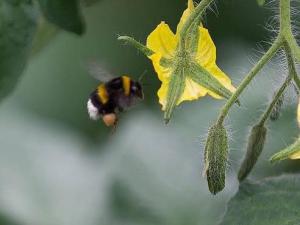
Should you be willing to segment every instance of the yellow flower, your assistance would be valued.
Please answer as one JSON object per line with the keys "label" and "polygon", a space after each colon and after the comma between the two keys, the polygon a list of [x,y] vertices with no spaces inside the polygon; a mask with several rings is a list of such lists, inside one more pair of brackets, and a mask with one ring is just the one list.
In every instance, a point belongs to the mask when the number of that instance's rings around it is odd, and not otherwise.
{"label": "yellow flower", "polygon": [[164,112],[164,117],[167,123],[170,118],[174,108],[182,102],[190,100],[195,100],[208,94],[213,97],[218,99],[223,98],[230,98],[235,89],[231,84],[231,81],[225,73],[220,70],[216,63],[216,48],[209,34],[208,30],[201,26],[200,19],[203,11],[196,10],[192,0],[188,0],[188,7],[184,12],[177,27],[176,35],[174,34],[165,22],[161,22],[152,33],[148,37],[146,47],[132,38],[127,36],[122,36],[118,38],[134,46],[148,57],[152,62],[159,79],[162,83],[158,93],[159,101]]}
{"label": "yellow flower", "polygon": [[[149,56],[148,56],[152,61],[154,67],[159,79],[162,83],[162,84],[158,92],[159,101],[162,106],[162,110],[166,110],[168,99],[168,94],[170,86],[169,84],[174,72],[174,62],[176,63],[176,56],[177,58],[181,39],[180,32],[183,25],[194,9],[194,5],[192,0],[188,0],[188,7],[184,12],[177,27],[176,35],[174,34],[165,22],[161,22],[151,34],[147,37],[147,47],[155,53]],[[227,89],[232,92],[236,89],[231,85],[231,81],[225,73],[220,70],[216,63],[216,48],[209,34],[208,30],[197,24],[196,27],[198,34],[195,47],[194,49],[188,49],[187,53],[190,60],[200,65],[223,85]],[[176,104],[177,105],[184,101],[197,99],[208,94],[215,98],[229,97],[227,96],[220,96],[220,93],[217,93],[205,86],[200,84],[193,79],[187,74],[184,75],[184,88],[181,96],[177,99]],[[162,58],[166,59],[173,63],[172,65],[164,65],[161,61]],[[190,43],[186,43],[186,46],[191,45]],[[184,73],[190,72],[189,70]]]}

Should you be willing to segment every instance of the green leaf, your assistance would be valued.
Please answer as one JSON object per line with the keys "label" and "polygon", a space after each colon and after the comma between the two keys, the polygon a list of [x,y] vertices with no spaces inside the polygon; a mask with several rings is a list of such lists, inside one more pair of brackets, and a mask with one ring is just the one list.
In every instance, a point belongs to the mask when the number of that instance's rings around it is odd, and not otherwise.
{"label": "green leaf", "polygon": [[45,20],[44,18],[40,18],[38,27],[37,32],[34,39],[32,48],[31,55],[33,56],[40,52],[58,33],[59,29],[57,27],[50,23]]}
{"label": "green leaf", "polygon": [[0,3],[0,50],[0,99],[8,95],[14,88],[27,62],[36,28],[36,23],[37,9],[31,1],[23,0],[17,0],[13,1],[9,0],[5,0]]}
{"label": "green leaf", "polygon": [[42,10],[44,15],[48,20],[50,22],[54,24],[67,31],[69,31],[77,34],[80,35],[84,33],[85,27],[80,11],[80,5],[78,0],[39,0],[40,5],[41,9]]}
{"label": "green leaf", "polygon": [[[41,16],[39,20],[39,23],[37,33],[35,38],[34,41],[32,49],[32,56],[36,55],[38,53],[58,34],[60,30],[59,31],[58,27],[49,22],[42,16]],[[96,3],[100,1],[101,0],[81,0],[81,4],[86,7],[88,7],[92,6]]]}
{"label": "green leaf", "polygon": [[277,225],[294,225],[299,224],[300,212],[299,208],[300,196],[300,175],[282,175],[282,176],[271,178],[267,178],[259,182],[252,183],[250,182],[245,182],[241,184],[238,193],[232,198],[228,204],[227,211],[220,225],[264,225],[268,224]]}

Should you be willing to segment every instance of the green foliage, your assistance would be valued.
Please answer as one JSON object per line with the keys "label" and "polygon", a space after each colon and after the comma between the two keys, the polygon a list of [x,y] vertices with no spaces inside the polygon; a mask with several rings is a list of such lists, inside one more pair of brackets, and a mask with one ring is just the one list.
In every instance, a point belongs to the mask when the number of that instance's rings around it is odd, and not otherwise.
{"label": "green foliage", "polygon": [[284,175],[276,178],[267,178],[259,182],[251,183],[253,182],[246,182],[242,183],[237,194],[230,201],[228,205],[227,211],[220,225],[264,225],[268,224],[277,225],[294,225],[299,223],[300,213],[299,209],[300,193],[299,187],[300,183],[300,175]]}
{"label": "green foliage", "polygon": [[42,11],[44,15],[49,21],[50,22],[67,31],[73,32],[79,35],[83,34],[85,29],[85,25],[82,18],[80,11],[79,2],[78,0],[70,0],[66,1],[56,0],[39,0],[40,6]]}
{"label": "green foliage", "polygon": [[31,1],[22,0],[14,1],[7,0],[1,1],[0,8],[0,50],[0,98],[3,98],[11,92],[15,86],[27,62],[36,28],[36,23],[37,9]]}
{"label": "green foliage", "polygon": [[55,37],[59,30],[57,27],[47,21],[43,18],[40,18],[39,24],[38,27],[37,32],[34,39],[31,54],[33,56],[39,52]]}
{"label": "green foliage", "polygon": [[[1,50],[0,57],[0,99],[8,95],[16,85],[26,65],[30,55],[38,52],[43,47],[54,37],[57,32],[57,28],[50,24],[52,23],[68,31],[78,34],[83,34],[85,27],[80,13],[79,2],[75,0],[73,1],[39,0],[40,7],[44,14],[50,23],[46,21],[41,17],[39,15],[37,6],[30,0],[4,0],[0,2],[0,46]],[[97,1],[88,1],[89,6]],[[39,25],[37,30],[37,24]]]}

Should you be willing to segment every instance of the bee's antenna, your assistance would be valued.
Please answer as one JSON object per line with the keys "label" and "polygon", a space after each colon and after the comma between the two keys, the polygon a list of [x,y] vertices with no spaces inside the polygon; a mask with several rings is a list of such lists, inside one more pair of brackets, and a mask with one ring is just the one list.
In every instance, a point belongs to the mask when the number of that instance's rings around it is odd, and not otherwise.
{"label": "bee's antenna", "polygon": [[138,81],[142,83],[142,80],[147,72],[147,70],[143,70],[145,71],[139,76]]}

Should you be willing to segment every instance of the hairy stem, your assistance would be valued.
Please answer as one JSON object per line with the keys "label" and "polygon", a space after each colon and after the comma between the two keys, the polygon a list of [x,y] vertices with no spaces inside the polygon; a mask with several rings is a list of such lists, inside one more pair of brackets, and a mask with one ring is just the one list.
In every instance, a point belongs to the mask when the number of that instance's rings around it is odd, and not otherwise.
{"label": "hairy stem", "polygon": [[292,79],[292,77],[290,73],[282,85],[277,92],[269,106],[265,113],[262,116],[261,120],[259,122],[260,125],[263,125],[269,117],[274,107],[279,99],[283,94],[285,90],[289,85]]}
{"label": "hairy stem", "polygon": [[[294,58],[300,62],[300,49],[292,33],[291,22],[291,11],[290,0],[280,0],[280,28],[279,35],[270,48],[253,68],[250,72],[241,83],[235,92],[222,109],[218,119],[218,123],[223,123],[225,118],[227,115],[230,108],[250,82],[263,67],[274,55],[282,46],[284,43],[285,47],[285,50],[288,56],[294,63]],[[296,74],[292,77],[299,89],[300,87],[300,81]]]}
{"label": "hairy stem", "polygon": [[146,56],[148,57],[152,55],[153,54],[155,53],[150,49],[148,48],[144,45],[137,41],[133,38],[128,36],[121,36],[117,38],[119,39],[118,40],[124,41],[126,44],[130,44],[131,45],[137,49],[141,52]]}
{"label": "hairy stem", "polygon": [[297,74],[295,74],[295,76],[293,78],[296,85],[297,90],[299,93],[300,89],[300,80]]}
{"label": "hairy stem", "polygon": [[282,38],[279,36],[270,48],[258,62],[244,79],[239,86],[235,92],[226,103],[222,109],[217,121],[217,123],[222,124],[228,113],[231,107],[237,100],[240,95],[252,80],[264,66],[265,64],[269,62],[269,61],[282,46],[283,42]]}
{"label": "hairy stem", "polygon": [[263,115],[259,123],[260,124],[264,124],[265,122],[269,117],[276,103],[280,97],[281,97],[285,90],[289,85],[291,81],[297,74],[295,65],[292,53],[290,48],[287,42],[284,43],[284,48],[287,60],[288,65],[289,73],[286,79],[274,97],[273,101],[272,101],[267,110]]}
{"label": "hairy stem", "polygon": [[199,4],[195,9],[191,15],[190,15],[185,23],[182,28],[180,32],[182,46],[183,45],[184,47],[185,39],[190,28],[195,21],[199,20],[200,17],[202,17],[202,15],[207,7],[208,7],[213,0],[202,0]]}
{"label": "hairy stem", "polygon": [[287,40],[291,49],[293,55],[299,64],[300,62],[300,48],[296,41],[296,39],[292,36],[291,38]]}
{"label": "hairy stem", "polygon": [[290,5],[290,0],[280,0],[280,33],[284,35],[289,34],[291,34],[291,22]]}

